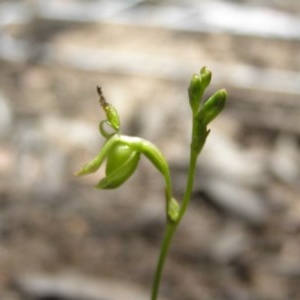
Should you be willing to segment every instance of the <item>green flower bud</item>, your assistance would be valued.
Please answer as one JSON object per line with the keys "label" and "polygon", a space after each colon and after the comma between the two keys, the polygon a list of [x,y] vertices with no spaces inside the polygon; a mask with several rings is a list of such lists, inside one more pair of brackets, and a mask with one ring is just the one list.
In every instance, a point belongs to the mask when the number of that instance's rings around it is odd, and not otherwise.
{"label": "green flower bud", "polygon": [[176,223],[178,220],[180,210],[180,206],[175,198],[172,197],[170,201],[166,203],[168,204],[167,209],[167,214],[169,221],[174,222]]}
{"label": "green flower bud", "polygon": [[212,95],[205,103],[202,108],[199,112],[196,117],[198,121],[199,122],[205,126],[207,126],[223,109],[225,105],[227,96],[227,93],[225,89],[221,89]]}
{"label": "green flower bud", "polygon": [[119,187],[121,185],[133,174],[137,167],[140,157],[140,153],[128,146],[123,144],[117,144],[109,153],[107,157],[106,171],[106,175],[96,186],[97,188],[104,189],[111,189]]}
{"label": "green flower bud", "polygon": [[200,105],[200,101],[202,96],[202,88],[201,79],[199,75],[198,74],[194,74],[191,79],[191,80],[188,92],[189,92],[189,101],[193,112],[196,113],[198,110]]}
{"label": "green flower bud", "polygon": [[200,96],[202,88],[201,81],[201,79],[199,75],[197,74],[193,74],[192,78],[191,79],[189,90],[190,94],[191,94],[195,95]]}
{"label": "green flower bud", "polygon": [[206,66],[202,67],[200,71],[201,82],[203,93],[204,91],[209,85],[211,81],[212,75],[211,71],[206,67],[204,67]]}

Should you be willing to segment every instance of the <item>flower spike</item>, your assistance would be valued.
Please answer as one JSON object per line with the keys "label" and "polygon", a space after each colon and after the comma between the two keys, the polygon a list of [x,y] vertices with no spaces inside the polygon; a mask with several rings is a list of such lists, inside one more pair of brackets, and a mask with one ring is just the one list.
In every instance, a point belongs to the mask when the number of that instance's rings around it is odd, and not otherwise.
{"label": "flower spike", "polygon": [[101,166],[104,161],[106,161],[105,175],[94,187],[101,189],[113,189],[121,186],[124,182],[130,178],[137,168],[141,156],[144,155],[160,173],[163,176],[165,188],[165,204],[166,226],[152,286],[151,300],[157,300],[162,273],[164,265],[173,236],[187,209],[189,203],[191,199],[197,166],[197,159],[203,147],[210,132],[208,125],[218,116],[225,106],[227,95],[226,90],[222,89],[213,94],[206,102],[203,98],[204,93],[211,81],[212,73],[208,68],[202,67],[199,73],[192,76],[188,90],[189,102],[192,112],[192,129],[190,149],[190,156],[186,186],[182,201],[179,202],[173,197],[171,179],[169,166],[165,158],[158,148],[150,142],[141,138],[129,136],[121,135],[120,130],[120,122],[118,114],[115,108],[107,102],[103,94],[100,86],[97,86],[97,92],[99,96],[99,102],[105,113],[107,119],[100,122],[99,127],[100,132],[106,140],[103,146],[97,156],[85,165],[76,175],[81,176],[96,172]]}

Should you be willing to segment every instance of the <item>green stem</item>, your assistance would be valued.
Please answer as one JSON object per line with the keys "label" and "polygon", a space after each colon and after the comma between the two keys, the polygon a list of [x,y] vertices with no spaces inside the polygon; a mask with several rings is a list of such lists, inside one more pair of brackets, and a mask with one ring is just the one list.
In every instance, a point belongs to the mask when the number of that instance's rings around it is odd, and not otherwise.
{"label": "green stem", "polygon": [[162,274],[162,273],[166,259],[171,243],[174,233],[176,229],[177,225],[176,223],[168,223],[165,232],[163,240],[161,247],[159,256],[158,260],[154,277],[152,289],[151,300],[156,300],[158,296],[159,288],[161,280]]}
{"label": "green stem", "polygon": [[[186,188],[183,200],[180,209],[178,218],[176,222],[172,222],[168,221],[165,231],[160,251],[155,273],[153,282],[151,300],[157,300],[162,273],[168,252],[175,232],[181,220],[185,213],[191,198],[196,168],[196,164],[198,155],[198,153],[195,149],[193,142],[192,143],[191,148],[189,168],[187,181]],[[195,128],[195,124],[193,122],[192,141],[194,141]]]}
{"label": "green stem", "polygon": [[179,223],[183,217],[186,211],[190,201],[193,188],[195,174],[196,170],[196,166],[197,160],[199,153],[195,149],[193,141],[194,141],[194,136],[196,131],[195,126],[195,122],[193,122],[192,139],[191,149],[190,154],[190,158],[188,175],[187,180],[185,192],[181,206],[177,223]]}
{"label": "green stem", "polygon": [[197,125],[195,120],[193,117],[192,136],[192,141],[190,151],[190,157],[188,173],[186,187],[182,203],[180,209],[178,219],[176,223],[176,227],[179,224],[184,215],[186,211],[190,201],[193,188],[194,181],[196,169],[197,159],[199,155],[201,148],[200,150],[195,146],[197,142],[198,136]]}

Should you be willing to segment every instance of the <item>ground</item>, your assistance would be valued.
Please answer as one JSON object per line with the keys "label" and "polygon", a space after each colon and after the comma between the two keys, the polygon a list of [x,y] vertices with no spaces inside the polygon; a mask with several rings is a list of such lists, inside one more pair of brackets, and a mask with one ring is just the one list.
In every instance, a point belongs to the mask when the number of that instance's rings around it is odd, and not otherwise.
{"label": "ground", "polygon": [[[33,28],[10,28],[12,34],[32,41],[32,49],[45,42],[52,46],[46,52],[36,52],[27,60],[21,62],[2,60],[0,78],[1,97],[3,128],[1,133],[0,160],[0,298],[5,300],[14,299],[57,299],[102,299],[118,295],[116,285],[128,290],[127,298],[123,289],[122,300],[132,300],[135,296],[147,299],[165,224],[163,180],[144,158],[136,174],[120,189],[109,191],[96,190],[93,186],[103,176],[103,172],[84,178],[75,178],[73,173],[96,154],[103,142],[97,128],[104,115],[97,102],[96,85],[101,84],[106,97],[119,109],[124,134],[143,136],[157,144],[170,162],[175,198],[181,199],[184,189],[189,147],[190,114],[186,91],[190,76],[202,66],[213,62],[213,86],[208,92],[225,87],[229,94],[228,104],[222,116],[212,125],[208,143],[199,162],[191,204],[174,240],[163,276],[161,295],[171,300],[250,299],[265,300],[300,299],[300,216],[299,193],[300,163],[299,94],[291,88],[279,91],[268,86],[269,82],[261,70],[288,70],[296,73],[299,68],[299,41],[290,41],[214,34],[178,32],[156,28],[137,28],[133,26],[60,24],[56,29],[53,24],[37,20]],[[240,71],[241,64],[250,66],[259,79],[253,80],[245,75],[247,86],[239,85],[230,72]],[[96,293],[88,297],[89,287],[93,290],[95,282],[100,282]],[[108,291],[100,285],[101,281],[114,287]],[[42,285],[37,278],[46,280]]]}

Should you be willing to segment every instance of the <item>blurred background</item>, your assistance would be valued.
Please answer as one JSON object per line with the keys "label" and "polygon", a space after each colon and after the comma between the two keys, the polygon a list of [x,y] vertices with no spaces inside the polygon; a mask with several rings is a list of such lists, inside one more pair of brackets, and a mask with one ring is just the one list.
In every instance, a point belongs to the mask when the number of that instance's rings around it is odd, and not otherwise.
{"label": "blurred background", "polygon": [[104,140],[98,132],[98,122],[105,117],[99,106],[95,86],[100,84],[107,99],[117,108],[121,118],[123,134],[140,136],[155,143],[167,157],[171,167],[175,198],[181,199],[185,187],[191,124],[187,88],[191,76],[204,65],[213,71],[212,84],[206,95],[220,88],[227,88],[229,98],[225,111],[211,126],[211,133],[199,162],[192,202],[175,238],[163,277],[161,289],[161,300],[267,300],[300,299],[300,29],[300,2],[296,0],[169,1],[157,0],[54,0],[0,1],[0,300],[149,300],[151,283],[165,222],[163,182],[151,165],[143,158],[136,173],[124,186],[112,191],[102,191],[92,188],[104,172],[82,178],[74,178],[73,173],[97,154]]}

